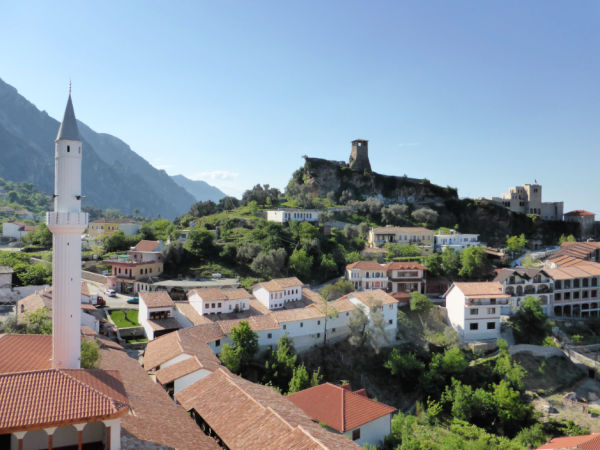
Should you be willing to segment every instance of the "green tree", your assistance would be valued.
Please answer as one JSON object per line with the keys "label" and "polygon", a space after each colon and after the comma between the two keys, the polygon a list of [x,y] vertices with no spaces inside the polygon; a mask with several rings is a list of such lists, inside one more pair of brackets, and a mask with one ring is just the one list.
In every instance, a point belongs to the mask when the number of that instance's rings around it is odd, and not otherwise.
{"label": "green tree", "polygon": [[321,295],[326,298],[331,299],[329,300],[337,299],[353,291],[354,288],[351,282],[346,280],[340,280],[332,284],[327,285],[321,289]]}
{"label": "green tree", "polygon": [[460,255],[461,264],[461,268],[459,272],[460,277],[468,279],[482,279],[488,277],[491,271],[491,267],[484,248],[482,247],[470,247],[463,250]]}
{"label": "green tree", "polygon": [[305,280],[309,278],[312,268],[313,261],[313,257],[308,255],[305,249],[303,248],[301,249],[295,249],[290,257],[289,262],[289,267],[301,278]]}
{"label": "green tree", "polygon": [[561,245],[565,242],[576,242],[576,238],[571,234],[571,235],[566,236],[563,234],[561,234],[558,244]]}
{"label": "green tree", "polygon": [[282,391],[286,390],[289,386],[290,381],[293,375],[296,364],[297,356],[294,352],[292,339],[286,334],[279,339],[276,350],[270,349],[270,353],[269,357],[265,363],[266,372],[263,381],[277,387]]}
{"label": "green tree", "polygon": [[348,325],[350,331],[349,342],[352,346],[361,348],[365,346],[367,333],[368,318],[362,308],[356,307],[349,320]]}
{"label": "green tree", "polygon": [[453,249],[448,247],[442,251],[441,256],[441,269],[444,274],[448,277],[452,279],[456,277],[460,269],[461,259],[460,253]]}
{"label": "green tree", "polygon": [[411,215],[414,220],[420,223],[427,225],[433,225],[437,221],[438,217],[438,213],[432,209],[424,207],[413,211]]}
{"label": "green tree", "polygon": [[84,339],[81,343],[81,367],[85,369],[94,369],[98,368],[100,357],[100,346],[96,340],[91,341]]}
{"label": "green tree", "polygon": [[410,307],[411,311],[415,311],[419,313],[427,314],[433,307],[431,300],[427,296],[416,291],[411,293],[410,303]]}
{"label": "green tree", "polygon": [[320,296],[322,302],[319,308],[320,311],[324,316],[323,346],[325,346],[327,341],[327,326],[329,319],[333,318],[338,317],[339,314],[336,308],[330,303],[333,299],[331,296],[332,292],[328,291],[324,292],[322,291]]}
{"label": "green tree", "polygon": [[438,252],[428,256],[424,258],[423,265],[427,268],[428,276],[437,277],[441,275],[442,269],[442,261],[441,256]]}
{"label": "green tree", "polygon": [[250,266],[253,271],[265,277],[276,277],[284,275],[286,271],[286,267],[287,253],[284,248],[279,248],[276,250],[271,250],[267,252],[262,251],[255,257]]}
{"label": "green tree", "polygon": [[527,240],[524,234],[517,236],[507,236],[506,241],[506,249],[513,254],[517,253],[521,253],[527,244]]}
{"label": "green tree", "polygon": [[231,335],[232,345],[226,343],[218,356],[228,369],[235,373],[241,373],[246,369],[258,350],[258,336],[250,327],[248,321],[240,321],[239,325],[231,329]]}
{"label": "green tree", "polygon": [[416,245],[408,244],[410,245],[404,245],[392,243],[389,243],[385,246],[387,250],[386,257],[387,260],[391,260],[397,257],[408,257],[421,256],[422,252]]}
{"label": "green tree", "polygon": [[216,254],[216,249],[214,242],[215,237],[213,233],[202,227],[195,227],[190,232],[184,246],[190,253],[199,258],[208,259]]}
{"label": "green tree", "polygon": [[398,377],[403,387],[407,389],[412,389],[418,384],[425,368],[425,364],[417,358],[414,353],[401,353],[398,348],[394,348],[391,353],[388,359],[384,364],[384,367],[390,370],[392,374]]}
{"label": "green tree", "polygon": [[50,316],[51,312],[50,308],[46,307],[42,307],[30,312],[25,314],[26,332],[28,334],[52,334],[52,320]]}
{"label": "green tree", "polygon": [[128,237],[122,230],[118,230],[106,238],[104,241],[104,247],[107,252],[111,252],[129,250],[129,248],[137,243],[135,238]]}
{"label": "green tree", "polygon": [[303,363],[298,366],[294,368],[292,377],[289,383],[289,388],[288,393],[293,393],[298,392],[311,386],[311,380],[309,376],[308,371]]}
{"label": "green tree", "polygon": [[543,311],[540,300],[531,296],[527,296],[523,301],[521,305],[510,318],[509,323],[513,331],[514,338],[516,343],[522,343],[540,345],[543,343],[545,337],[549,335],[551,331],[551,326],[547,316]]}

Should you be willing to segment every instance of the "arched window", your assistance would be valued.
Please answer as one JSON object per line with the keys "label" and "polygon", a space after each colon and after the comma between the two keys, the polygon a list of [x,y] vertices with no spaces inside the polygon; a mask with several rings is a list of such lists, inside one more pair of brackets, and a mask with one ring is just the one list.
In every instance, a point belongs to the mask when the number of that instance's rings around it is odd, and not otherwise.
{"label": "arched window", "polygon": [[67,145],[67,152],[70,152],[70,147],[71,146]]}

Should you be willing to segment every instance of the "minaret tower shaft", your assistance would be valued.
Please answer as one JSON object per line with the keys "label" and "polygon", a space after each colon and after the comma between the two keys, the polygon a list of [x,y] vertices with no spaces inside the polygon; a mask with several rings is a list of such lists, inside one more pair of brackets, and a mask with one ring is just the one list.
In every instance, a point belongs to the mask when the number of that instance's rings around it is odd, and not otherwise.
{"label": "minaret tower shaft", "polygon": [[53,345],[52,368],[80,368],[81,320],[81,236],[88,223],[88,214],[81,212],[81,197],[82,143],[80,139],[70,93],[64,115],[55,143],[55,169],[54,212],[47,212],[46,222],[53,235],[53,302],[52,309],[53,331]]}

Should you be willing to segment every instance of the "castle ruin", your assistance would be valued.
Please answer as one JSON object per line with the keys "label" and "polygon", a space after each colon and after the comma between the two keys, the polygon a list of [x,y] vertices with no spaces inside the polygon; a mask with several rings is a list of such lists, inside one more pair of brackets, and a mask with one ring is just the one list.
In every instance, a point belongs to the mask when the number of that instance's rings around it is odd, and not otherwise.
{"label": "castle ruin", "polygon": [[371,173],[371,166],[369,161],[368,152],[368,140],[357,139],[357,140],[352,141],[352,149],[349,161],[349,167],[353,169],[361,171],[365,170]]}

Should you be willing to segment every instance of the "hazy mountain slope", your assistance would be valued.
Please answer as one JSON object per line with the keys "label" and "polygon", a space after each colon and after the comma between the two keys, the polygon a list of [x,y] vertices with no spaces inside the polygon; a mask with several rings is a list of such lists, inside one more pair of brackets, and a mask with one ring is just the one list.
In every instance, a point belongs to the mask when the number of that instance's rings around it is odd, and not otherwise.
{"label": "hazy mountain slope", "polygon": [[[159,171],[130,149],[127,144],[113,136],[94,132],[82,122],[78,122],[83,144],[83,192],[85,199],[83,204],[99,208],[116,208],[127,214],[138,208],[142,215],[153,217],[159,215],[169,218],[185,213],[195,201],[194,197],[176,183],[163,171]],[[60,123],[38,109],[18,93],[16,89],[0,80],[0,177],[11,180],[30,182],[43,192],[52,193],[54,180],[54,141]]]}
{"label": "hazy mountain slope", "polygon": [[205,201],[210,200],[217,202],[227,195],[217,188],[201,180],[192,180],[182,175],[170,176],[178,185],[194,196],[197,201]]}

